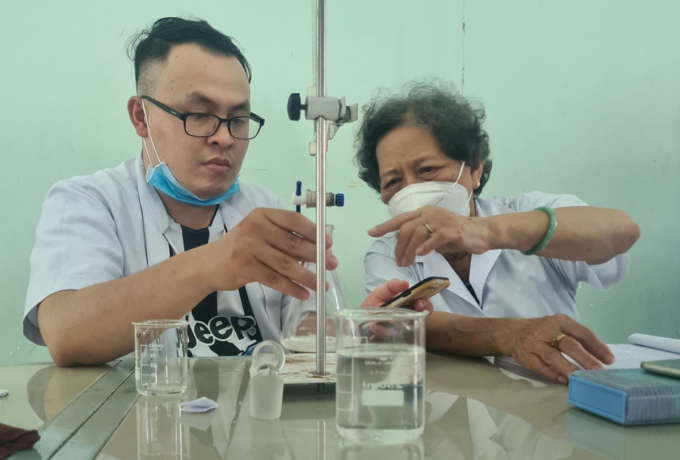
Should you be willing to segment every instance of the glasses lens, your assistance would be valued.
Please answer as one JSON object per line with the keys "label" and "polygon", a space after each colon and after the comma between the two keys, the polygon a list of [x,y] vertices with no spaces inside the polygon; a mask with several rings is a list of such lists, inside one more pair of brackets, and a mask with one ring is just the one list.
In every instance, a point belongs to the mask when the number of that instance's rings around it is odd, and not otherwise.
{"label": "glasses lens", "polygon": [[232,136],[242,139],[251,139],[255,137],[259,132],[261,126],[259,122],[254,120],[249,117],[236,117],[231,120],[231,132]]}
{"label": "glasses lens", "polygon": [[191,114],[186,118],[185,125],[187,134],[194,136],[211,136],[216,129],[219,120],[216,116],[208,114]]}

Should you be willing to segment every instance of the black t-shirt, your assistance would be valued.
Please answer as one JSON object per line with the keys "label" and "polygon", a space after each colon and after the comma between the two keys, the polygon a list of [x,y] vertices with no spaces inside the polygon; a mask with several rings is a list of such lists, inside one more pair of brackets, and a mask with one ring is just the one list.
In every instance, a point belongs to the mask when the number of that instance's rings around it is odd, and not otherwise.
{"label": "black t-shirt", "polygon": [[[200,301],[185,318],[189,323],[188,331],[189,339],[188,348],[190,356],[229,356],[242,355],[251,351],[255,344],[263,340],[245,288],[235,291],[225,291],[213,292]],[[224,235],[227,230],[223,223],[215,222],[217,213],[210,226],[199,230],[194,230],[172,222],[168,234],[170,256],[202,246]]]}

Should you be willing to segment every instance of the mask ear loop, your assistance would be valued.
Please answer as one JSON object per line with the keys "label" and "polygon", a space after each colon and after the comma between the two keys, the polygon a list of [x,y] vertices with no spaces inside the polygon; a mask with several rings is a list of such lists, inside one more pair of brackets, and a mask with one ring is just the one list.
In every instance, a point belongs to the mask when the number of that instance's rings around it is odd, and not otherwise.
{"label": "mask ear loop", "polygon": [[[464,170],[465,165],[465,161],[463,161],[457,178],[455,184],[458,184]],[[471,190],[469,194],[468,199],[466,200],[466,204],[469,208],[469,204],[471,199],[473,195],[473,190]]]}
{"label": "mask ear loop", "polygon": [[458,176],[455,182],[455,184],[458,184],[459,181],[462,176],[462,174],[464,170],[465,165],[465,161],[463,161],[461,166],[459,172]]}
{"label": "mask ear loop", "polygon": [[[145,107],[144,101],[145,100],[141,99],[144,118],[146,123],[149,136],[156,158],[157,156],[158,164],[159,166],[162,162],[157,152],[151,133],[146,110]],[[143,140],[144,149],[147,155],[149,162],[152,167],[154,166],[151,160],[145,138]]]}

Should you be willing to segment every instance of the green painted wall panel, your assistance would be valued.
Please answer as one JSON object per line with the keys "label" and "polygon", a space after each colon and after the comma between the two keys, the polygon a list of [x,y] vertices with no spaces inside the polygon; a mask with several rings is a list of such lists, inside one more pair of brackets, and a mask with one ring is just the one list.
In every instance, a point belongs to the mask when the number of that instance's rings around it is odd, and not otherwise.
{"label": "green painted wall panel", "polygon": [[[485,105],[495,171],[483,195],[513,195],[534,190],[576,194],[592,205],[625,209],[641,225],[643,237],[630,253],[630,270],[625,281],[603,293],[584,285],[579,291],[578,302],[583,321],[608,341],[621,342],[633,331],[680,337],[678,265],[680,190],[675,182],[680,178],[680,55],[677,51],[680,4],[673,1],[483,1],[328,0],[328,92],[364,105],[380,86],[396,90],[409,79],[433,77],[451,80],[465,95]],[[313,189],[314,161],[306,155],[313,124],[288,122],[284,108],[289,92],[305,92],[312,81],[311,1],[206,1],[198,2],[122,0],[114,3],[75,1],[2,2],[0,8],[0,215],[0,364],[47,361],[48,353],[24,340],[20,325],[28,279],[28,260],[43,199],[51,185],[61,179],[115,165],[139,152],[140,144],[128,121],[125,104],[134,91],[132,64],[125,55],[130,35],[161,16],[194,14],[239,40],[254,70],[252,89],[253,108],[267,119],[266,129],[250,146],[241,178],[264,185],[289,201],[296,179]],[[329,210],[328,221],[336,224],[335,251],[341,262],[339,273],[348,303],[356,306],[363,298],[363,255],[370,242],[365,230],[388,216],[375,194],[358,180],[352,161],[354,126],[344,127],[330,144],[328,190],[346,193],[347,208]]]}

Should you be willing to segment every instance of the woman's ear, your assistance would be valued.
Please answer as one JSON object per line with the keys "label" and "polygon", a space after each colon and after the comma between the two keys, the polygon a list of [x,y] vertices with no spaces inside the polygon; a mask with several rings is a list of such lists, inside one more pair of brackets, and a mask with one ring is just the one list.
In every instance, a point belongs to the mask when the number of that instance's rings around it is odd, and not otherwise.
{"label": "woman's ear", "polygon": [[471,170],[471,176],[473,184],[472,185],[473,190],[475,190],[479,188],[481,184],[480,182],[483,171],[484,163],[483,161],[480,161],[478,165]]}

